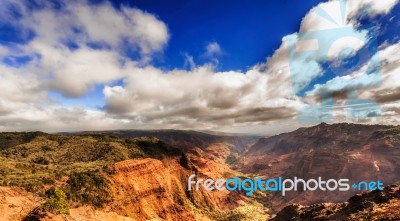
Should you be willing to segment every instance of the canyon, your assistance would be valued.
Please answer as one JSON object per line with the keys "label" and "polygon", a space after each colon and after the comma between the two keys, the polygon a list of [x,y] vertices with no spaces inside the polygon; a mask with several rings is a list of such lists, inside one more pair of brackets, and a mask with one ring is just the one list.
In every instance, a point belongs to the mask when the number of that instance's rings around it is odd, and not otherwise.
{"label": "canyon", "polygon": [[[270,220],[319,220],[332,220],[340,216],[353,217],[382,217],[375,210],[393,211],[398,205],[398,188],[390,185],[400,183],[400,126],[337,124],[329,125],[323,123],[312,127],[300,128],[292,132],[267,137],[190,131],[168,130],[149,131],[129,130],[50,134],[39,132],[0,132],[0,220],[7,220]],[[213,179],[237,177],[299,177],[306,179],[321,177],[327,179],[347,178],[354,181],[379,179],[387,186],[384,191],[361,192],[354,190],[345,192],[291,191],[284,198],[279,193],[258,191],[249,196],[239,191],[206,191],[203,187],[198,191],[187,191],[187,179],[192,174],[204,179]],[[368,198],[371,205],[359,211],[349,209],[357,195]],[[388,199],[380,204],[379,198],[383,193]],[[327,212],[336,216],[320,215]],[[395,212],[390,217],[400,217]]]}

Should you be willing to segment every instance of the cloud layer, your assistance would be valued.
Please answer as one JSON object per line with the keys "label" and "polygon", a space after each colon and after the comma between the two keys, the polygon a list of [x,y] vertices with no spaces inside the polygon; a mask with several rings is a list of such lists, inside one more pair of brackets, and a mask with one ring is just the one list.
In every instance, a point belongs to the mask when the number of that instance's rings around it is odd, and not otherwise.
{"label": "cloud layer", "polygon": [[[283,38],[281,47],[263,63],[256,64],[245,71],[218,71],[218,58],[223,52],[218,42],[210,42],[205,48],[204,55],[210,62],[201,66],[196,65],[191,56],[186,53],[186,59],[189,70],[164,70],[153,65],[154,55],[163,51],[170,37],[167,25],[155,15],[138,9],[124,6],[117,10],[109,3],[93,4],[74,1],[56,6],[42,1],[33,9],[26,3],[7,0],[0,14],[3,21],[13,21],[9,24],[19,28],[21,41],[8,44],[0,44],[0,56],[4,62],[0,63],[0,130],[33,130],[56,131],[95,130],[134,128],[164,128],[220,130],[233,132],[276,133],[300,126],[297,120],[297,112],[309,102],[318,102],[317,96],[321,90],[340,91],[352,86],[344,82],[361,71],[363,67],[344,76],[338,76],[323,84],[319,84],[307,90],[304,96],[299,95],[296,88],[305,89],[312,79],[325,73],[319,62],[334,60],[338,58],[324,54],[290,57],[288,45],[297,46],[302,32],[338,28],[337,24],[327,21],[316,14],[317,8],[312,9],[303,19],[299,32]],[[398,123],[395,116],[399,113],[400,83],[394,74],[400,66],[398,62],[399,43],[379,48],[382,62],[383,84],[371,90],[360,91],[360,96],[381,102],[384,110],[380,123]],[[345,22],[341,25],[362,38],[362,42],[369,43],[368,34],[358,30],[357,15],[366,11],[370,16],[389,12],[398,1],[391,0],[381,4],[374,1],[357,4],[353,0],[348,3]],[[105,102],[100,109],[91,109],[84,105],[67,106],[56,102],[50,93],[60,93],[66,100],[80,98],[93,91],[96,87],[100,87]],[[339,1],[331,1],[318,5],[334,19],[341,21]],[[348,42],[338,43],[332,50],[336,53],[345,47]],[[334,113],[340,121],[349,121],[342,112]],[[298,63],[298,74],[294,74],[290,64],[294,61]],[[365,44],[359,44],[354,50],[362,49]],[[307,41],[303,47],[313,47]],[[327,35],[316,35],[323,40]]]}

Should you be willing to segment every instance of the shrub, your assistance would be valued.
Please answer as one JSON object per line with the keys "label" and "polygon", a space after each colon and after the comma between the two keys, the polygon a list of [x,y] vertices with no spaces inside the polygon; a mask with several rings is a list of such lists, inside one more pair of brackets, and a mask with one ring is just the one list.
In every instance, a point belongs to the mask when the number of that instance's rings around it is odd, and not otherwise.
{"label": "shrub", "polygon": [[32,160],[33,163],[44,165],[47,165],[51,162],[46,158],[41,156],[39,157],[38,157]]}
{"label": "shrub", "polygon": [[51,147],[47,146],[42,146],[41,149],[43,151],[52,151],[53,149]]}
{"label": "shrub", "polygon": [[84,172],[75,172],[70,175],[67,184],[67,195],[69,199],[86,204],[92,205],[97,207],[101,207],[112,199],[111,195],[109,191],[109,186],[108,182],[104,176],[98,171],[86,171]]}
{"label": "shrub", "polygon": [[30,212],[23,220],[24,221],[39,221],[46,216],[46,213],[49,212],[55,214],[69,214],[69,206],[66,195],[62,190],[56,190],[54,187],[47,191],[46,190],[46,195],[49,199],[44,203]]}
{"label": "shrub", "polygon": [[54,190],[51,194],[47,194],[51,196],[50,197],[46,202],[39,207],[39,209],[45,211],[50,212],[56,214],[69,214],[69,206],[66,195],[62,190]]}
{"label": "shrub", "polygon": [[42,183],[45,184],[54,184],[55,181],[53,179],[46,177],[42,177]]}

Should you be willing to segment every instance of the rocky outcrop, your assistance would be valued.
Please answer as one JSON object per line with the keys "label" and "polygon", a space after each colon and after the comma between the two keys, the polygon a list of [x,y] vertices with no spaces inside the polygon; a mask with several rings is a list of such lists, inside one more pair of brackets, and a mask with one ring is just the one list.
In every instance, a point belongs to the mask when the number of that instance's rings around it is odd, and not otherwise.
{"label": "rocky outcrop", "polygon": [[[241,141],[242,137],[217,136],[194,132],[182,132],[172,133],[168,132],[163,133],[168,143],[153,137],[133,138],[125,134],[119,136],[112,132],[106,133],[52,134],[38,133],[0,133],[0,181],[0,185],[24,187],[33,193],[20,189],[7,189],[5,197],[0,198],[0,220],[105,220],[220,220],[261,217],[265,219],[268,215],[268,209],[263,207],[265,199],[248,197],[238,191],[206,191],[202,185],[198,191],[187,191],[187,179],[192,174],[197,175],[193,180],[211,178],[216,179],[241,175],[226,164],[227,158],[238,151],[247,141]],[[178,142],[189,144],[184,149]]]}
{"label": "rocky outcrop", "polygon": [[[137,220],[202,220],[207,219],[208,214],[197,213],[201,210],[216,211],[229,211],[250,201],[241,194],[237,192],[221,191],[206,191],[202,188],[198,191],[187,191],[187,179],[194,171],[189,170],[181,166],[181,160],[177,158],[167,158],[160,160],[149,158],[135,160],[128,160],[116,163],[113,167],[113,175],[109,176],[112,184],[114,200],[107,206],[107,210],[115,212],[123,216],[131,217]],[[228,168],[221,165],[214,161],[209,161],[208,169],[204,167],[194,155],[189,154],[187,159],[196,170],[197,176],[204,178],[213,177],[217,178],[222,176],[223,171],[228,171]],[[213,171],[213,167],[219,168]]]}
{"label": "rocky outcrop", "polygon": [[0,220],[21,220],[28,215],[30,211],[39,205],[43,200],[43,199],[36,197],[32,194],[21,188],[15,187],[0,187]]}
{"label": "rocky outcrop", "polygon": [[194,220],[195,216],[185,204],[186,196],[179,177],[182,176],[183,171],[176,167],[173,172],[159,160],[148,158],[141,160],[129,160],[117,163],[114,166],[115,174],[110,177],[114,188],[113,192],[114,198],[113,203],[109,204],[109,209],[119,214],[141,220],[161,219],[164,220]]}
{"label": "rocky outcrop", "polygon": [[[301,128],[295,131],[263,139],[249,149],[242,159],[241,171],[258,174],[268,177],[274,177],[312,179],[320,177],[325,180],[346,178],[353,182],[380,180],[386,185],[400,182],[398,174],[400,170],[400,127],[395,126],[344,124],[322,124],[308,128]],[[341,202],[358,192],[352,189],[348,191],[323,192],[299,191],[291,191],[284,197],[277,193],[273,197],[272,204],[276,211],[289,204],[297,203],[307,205],[322,202]]]}
{"label": "rocky outcrop", "polygon": [[326,221],[330,220],[334,221],[339,220],[348,221],[369,220],[375,220],[396,221],[400,220],[400,185],[393,185],[391,186],[385,187],[383,191],[374,191],[358,194],[352,197],[346,203],[326,203],[316,204],[309,206],[304,206],[297,204],[291,205],[286,207],[277,214],[271,221],[291,221],[322,220]]}

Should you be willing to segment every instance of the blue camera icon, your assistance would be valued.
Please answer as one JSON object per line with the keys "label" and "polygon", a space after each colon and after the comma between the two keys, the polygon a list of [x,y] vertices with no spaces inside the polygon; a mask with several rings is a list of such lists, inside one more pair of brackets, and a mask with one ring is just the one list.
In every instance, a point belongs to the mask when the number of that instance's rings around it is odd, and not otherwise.
{"label": "blue camera icon", "polygon": [[[351,27],[341,27],[337,28],[300,33],[286,37],[286,45],[288,50],[289,62],[289,68],[291,76],[292,86],[295,94],[299,96],[304,96],[305,92],[309,91],[317,79],[321,79],[326,75],[323,83],[336,77],[345,76],[352,76],[336,82],[335,87],[327,87],[322,90],[318,90],[316,95],[320,97],[321,103],[307,105],[299,111],[298,116],[299,121],[303,123],[332,122],[334,108],[344,108],[347,112],[347,118],[352,119],[379,117],[381,113],[380,107],[375,101],[358,98],[358,90],[374,87],[378,86],[382,81],[382,78],[376,38],[374,28],[368,28],[361,31],[356,31]],[[346,94],[346,102],[345,106],[336,105],[334,94],[339,92]]]}

